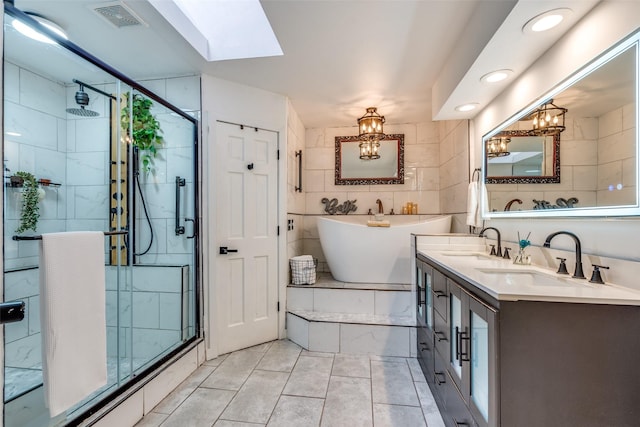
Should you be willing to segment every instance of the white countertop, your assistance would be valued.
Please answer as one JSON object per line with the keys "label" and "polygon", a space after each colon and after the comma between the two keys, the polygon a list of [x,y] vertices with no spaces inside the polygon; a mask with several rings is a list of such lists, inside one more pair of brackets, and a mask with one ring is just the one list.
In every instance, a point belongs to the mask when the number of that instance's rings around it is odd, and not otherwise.
{"label": "white countertop", "polygon": [[[423,249],[418,252],[450,270],[499,301],[535,301],[630,305],[640,306],[640,291],[608,283],[602,284],[589,283],[588,279],[574,279],[569,275],[558,274],[551,270],[533,265],[515,265],[512,260],[506,260],[481,252],[435,249]],[[571,273],[574,266],[569,262],[566,266]],[[585,271],[585,275],[589,277],[591,272]]]}

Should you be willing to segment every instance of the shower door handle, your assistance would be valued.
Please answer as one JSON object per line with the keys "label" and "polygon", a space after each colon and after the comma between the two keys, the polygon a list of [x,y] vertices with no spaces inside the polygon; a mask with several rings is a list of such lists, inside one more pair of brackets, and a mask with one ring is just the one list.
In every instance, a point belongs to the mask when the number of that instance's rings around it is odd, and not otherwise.
{"label": "shower door handle", "polygon": [[175,219],[175,235],[180,235],[185,233],[185,227],[180,225],[180,208],[181,196],[180,187],[184,187],[186,184],[185,178],[181,178],[180,176],[176,176],[175,185],[176,200]]}
{"label": "shower door handle", "polygon": [[192,239],[196,237],[197,231],[197,227],[196,220],[194,219],[189,218],[185,218],[185,222],[192,222],[193,224],[193,230],[191,235],[186,237],[188,238],[186,239]]}

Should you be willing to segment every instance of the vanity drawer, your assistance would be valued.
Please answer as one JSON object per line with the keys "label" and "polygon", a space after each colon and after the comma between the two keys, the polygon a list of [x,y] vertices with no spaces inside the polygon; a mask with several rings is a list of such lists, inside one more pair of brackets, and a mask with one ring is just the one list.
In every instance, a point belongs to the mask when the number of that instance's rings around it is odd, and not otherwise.
{"label": "vanity drawer", "polygon": [[435,391],[434,396],[438,402],[444,423],[448,427],[458,427],[462,426],[477,427],[477,425],[466,405],[458,389],[446,368],[447,364],[439,355],[436,355],[434,367],[433,383]]}
{"label": "vanity drawer", "polygon": [[418,327],[417,330],[417,340],[418,344],[417,353],[417,357],[425,378],[429,379],[433,376],[434,368],[435,345],[432,334],[425,328]]}
{"label": "vanity drawer", "polygon": [[433,274],[433,305],[436,312],[446,321],[448,314],[448,301],[447,278],[443,274],[438,271],[434,269]]}

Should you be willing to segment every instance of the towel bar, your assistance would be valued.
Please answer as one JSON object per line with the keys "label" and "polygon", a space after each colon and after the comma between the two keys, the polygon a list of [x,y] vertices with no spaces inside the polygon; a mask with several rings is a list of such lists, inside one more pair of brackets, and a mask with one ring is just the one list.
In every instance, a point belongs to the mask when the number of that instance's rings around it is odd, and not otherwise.
{"label": "towel bar", "polygon": [[[20,236],[14,235],[11,240],[17,241],[38,240],[42,240],[42,236],[41,235],[29,236]],[[105,236],[124,235],[128,234],[128,231],[107,231],[103,233]]]}

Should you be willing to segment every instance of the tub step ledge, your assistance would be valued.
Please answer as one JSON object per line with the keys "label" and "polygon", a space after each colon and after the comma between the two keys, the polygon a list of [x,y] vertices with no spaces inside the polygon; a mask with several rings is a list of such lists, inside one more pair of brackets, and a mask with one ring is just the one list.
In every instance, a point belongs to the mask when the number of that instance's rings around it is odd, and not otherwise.
{"label": "tub step ledge", "polygon": [[327,352],[351,354],[365,354],[383,356],[408,357],[416,357],[416,334],[415,319],[410,317],[367,314],[317,312],[301,310],[287,310],[287,338],[309,351],[316,352]]}

